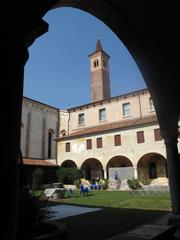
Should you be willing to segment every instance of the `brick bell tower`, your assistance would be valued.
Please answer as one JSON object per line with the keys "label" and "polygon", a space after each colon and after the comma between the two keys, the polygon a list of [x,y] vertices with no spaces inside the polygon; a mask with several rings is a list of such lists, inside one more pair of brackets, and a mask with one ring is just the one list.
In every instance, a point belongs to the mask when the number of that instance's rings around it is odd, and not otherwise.
{"label": "brick bell tower", "polygon": [[88,56],[90,60],[91,83],[91,101],[94,102],[103,100],[111,98],[110,87],[109,68],[109,62],[110,56],[106,53],[103,50],[100,40],[98,38],[96,45],[95,52],[93,53]]}

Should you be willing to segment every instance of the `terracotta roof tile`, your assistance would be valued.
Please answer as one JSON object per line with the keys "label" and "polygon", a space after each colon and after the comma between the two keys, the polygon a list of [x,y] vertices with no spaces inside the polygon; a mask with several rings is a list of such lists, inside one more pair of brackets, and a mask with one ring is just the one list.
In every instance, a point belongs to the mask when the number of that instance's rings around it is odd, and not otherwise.
{"label": "terracotta roof tile", "polygon": [[23,158],[23,164],[26,165],[42,166],[46,166],[57,167],[58,165],[52,163],[46,160],[42,160],[30,158]]}
{"label": "terracotta roof tile", "polygon": [[57,142],[59,139],[59,141],[63,140],[67,138],[75,137],[85,135],[102,132],[118,129],[121,129],[136,126],[140,125],[145,124],[156,122],[158,123],[158,121],[156,115],[152,115],[154,116],[150,116],[141,118],[122,121],[100,125],[88,128],[85,128],[81,130],[77,131],[65,136],[60,137],[62,138],[57,139]]}

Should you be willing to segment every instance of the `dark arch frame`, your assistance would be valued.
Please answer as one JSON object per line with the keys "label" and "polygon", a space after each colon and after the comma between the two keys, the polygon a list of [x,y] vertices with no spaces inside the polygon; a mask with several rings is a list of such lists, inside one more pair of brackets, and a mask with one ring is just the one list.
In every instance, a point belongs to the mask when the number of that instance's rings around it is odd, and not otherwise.
{"label": "dark arch frame", "polygon": [[[121,39],[127,48],[136,59],[136,61],[143,74],[154,103],[162,133],[165,140],[168,163],[168,169],[173,213],[180,214],[180,168],[177,144],[177,127],[180,113],[179,102],[179,70],[177,50],[179,47],[179,41],[176,37],[179,26],[179,21],[177,21],[179,15],[177,3],[165,2],[157,4],[152,2],[147,7],[139,2],[131,1],[131,8],[128,7],[129,1],[101,1],[101,5],[97,0],[86,1],[68,0],[63,2],[64,6],[78,7],[94,15],[108,25]],[[2,107],[1,111],[5,114],[6,118],[2,119],[2,126],[8,126],[8,128],[4,128],[4,147],[2,146],[2,152],[3,157],[7,157],[7,143],[8,141],[9,161],[2,161],[1,166],[2,170],[1,181],[7,178],[6,173],[9,171],[8,180],[1,190],[6,191],[8,187],[12,190],[8,193],[8,198],[3,200],[2,205],[6,206],[7,211],[2,216],[3,219],[8,219],[8,223],[4,229],[4,233],[9,240],[15,239],[17,205],[18,183],[18,171],[17,167],[19,154],[20,143],[21,111],[23,91],[23,83],[24,67],[28,57],[28,48],[34,41],[37,38],[48,31],[48,24],[42,18],[48,11],[56,6],[59,1],[55,0],[45,0],[43,1],[29,1],[27,6],[27,2],[21,2],[21,11],[19,11],[19,3],[15,1],[11,3],[11,7],[12,11],[7,14],[7,21],[3,21],[2,44],[7,51],[2,51],[2,57],[4,64],[1,74],[7,77],[2,85],[1,91],[7,93],[11,100],[6,102]],[[3,5],[4,9],[9,9],[9,1],[3,1]],[[155,12],[152,19],[152,12]],[[4,101],[4,97],[2,97],[2,102]],[[11,135],[11,141],[8,140]]]}

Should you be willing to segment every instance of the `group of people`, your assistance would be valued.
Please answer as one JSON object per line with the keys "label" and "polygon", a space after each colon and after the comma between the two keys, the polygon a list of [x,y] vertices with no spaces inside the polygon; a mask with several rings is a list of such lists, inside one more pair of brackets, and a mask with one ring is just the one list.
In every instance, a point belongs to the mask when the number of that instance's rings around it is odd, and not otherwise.
{"label": "group of people", "polygon": [[93,182],[95,183],[91,183],[87,180],[83,179],[81,180],[80,189],[80,194],[86,195],[91,192],[93,191],[91,190],[101,190],[101,184],[97,181]]}
{"label": "group of people", "polygon": [[[87,180],[85,179],[81,179],[80,185],[79,187],[80,191],[80,195],[87,195],[93,191],[91,190],[100,190],[102,189],[102,185],[104,182],[104,180],[101,180],[99,177],[98,179],[91,183]],[[121,179],[120,178],[119,175],[117,171],[115,171],[114,175],[114,179],[117,180]],[[69,193],[72,195],[72,192]]]}

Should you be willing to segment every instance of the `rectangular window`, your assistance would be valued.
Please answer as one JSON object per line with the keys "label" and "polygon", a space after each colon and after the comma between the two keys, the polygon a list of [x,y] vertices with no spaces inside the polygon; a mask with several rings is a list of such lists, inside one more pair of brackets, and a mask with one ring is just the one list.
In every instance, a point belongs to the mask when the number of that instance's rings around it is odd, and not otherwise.
{"label": "rectangular window", "polygon": [[123,112],[123,116],[130,116],[131,114],[131,106],[129,101],[128,103],[126,103],[122,104]]}
{"label": "rectangular window", "polygon": [[114,138],[114,145],[116,146],[120,146],[121,144],[121,135],[115,135]]}
{"label": "rectangular window", "polygon": [[105,121],[106,119],[106,109],[104,108],[102,109],[100,109],[99,112],[99,121]]}
{"label": "rectangular window", "polygon": [[154,135],[155,141],[159,141],[163,139],[161,136],[160,129],[154,129]]}
{"label": "rectangular window", "polygon": [[149,99],[149,103],[150,111],[155,111],[153,102],[151,96]]}
{"label": "rectangular window", "polygon": [[102,148],[102,138],[97,138],[97,148]]}
{"label": "rectangular window", "polygon": [[78,125],[84,125],[84,113],[82,113],[78,115]]}
{"label": "rectangular window", "polygon": [[67,142],[66,145],[66,152],[70,152],[70,142]]}
{"label": "rectangular window", "polygon": [[86,144],[87,151],[89,149],[92,149],[92,139],[87,139]]}
{"label": "rectangular window", "polygon": [[137,143],[144,143],[145,142],[144,135],[144,131],[138,131],[137,134]]}

